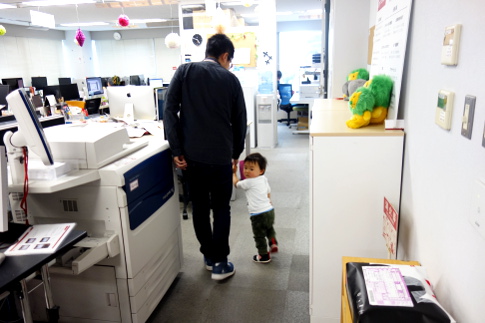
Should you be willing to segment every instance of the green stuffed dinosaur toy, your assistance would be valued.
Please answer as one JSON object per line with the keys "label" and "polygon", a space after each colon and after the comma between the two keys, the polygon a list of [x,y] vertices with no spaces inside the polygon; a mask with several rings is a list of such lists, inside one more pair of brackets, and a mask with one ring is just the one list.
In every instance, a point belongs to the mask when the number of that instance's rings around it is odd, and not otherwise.
{"label": "green stuffed dinosaur toy", "polygon": [[347,120],[346,124],[350,128],[356,129],[371,124],[376,124],[381,123],[385,120],[390,103],[392,91],[393,83],[392,79],[386,75],[376,75],[370,80],[366,82],[364,86],[357,89],[351,96],[349,100],[349,107],[353,115],[351,119]]}

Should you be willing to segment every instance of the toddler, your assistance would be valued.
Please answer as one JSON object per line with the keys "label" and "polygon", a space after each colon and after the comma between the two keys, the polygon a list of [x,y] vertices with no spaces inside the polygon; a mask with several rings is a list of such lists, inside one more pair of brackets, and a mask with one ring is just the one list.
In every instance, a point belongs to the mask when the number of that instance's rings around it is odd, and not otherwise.
{"label": "toddler", "polygon": [[[269,263],[271,260],[270,253],[278,252],[278,248],[275,231],[273,227],[275,215],[274,208],[270,199],[270,187],[267,179],[264,175],[267,163],[266,159],[259,153],[252,153],[245,158],[243,174],[245,179],[239,180],[237,174],[237,164],[233,168],[233,182],[236,188],[241,188],[245,190],[255,243],[258,250],[258,254],[253,256],[253,261],[257,263]],[[268,253],[268,245],[270,249]]]}

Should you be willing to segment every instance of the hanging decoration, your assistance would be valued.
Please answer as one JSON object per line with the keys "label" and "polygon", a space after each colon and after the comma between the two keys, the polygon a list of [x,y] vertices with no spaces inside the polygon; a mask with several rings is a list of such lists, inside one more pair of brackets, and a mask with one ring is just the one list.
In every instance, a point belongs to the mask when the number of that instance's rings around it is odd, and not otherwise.
{"label": "hanging decoration", "polygon": [[179,35],[173,31],[173,19],[172,6],[170,3],[171,18],[172,24],[172,32],[168,34],[165,38],[165,45],[168,47],[166,48],[174,49],[179,48],[181,43],[181,40]]}
{"label": "hanging decoration", "polygon": [[118,22],[120,26],[125,27],[129,26],[130,22],[130,21],[129,17],[123,14],[121,14],[118,18]]}
{"label": "hanging decoration", "polygon": [[221,7],[221,5],[219,1],[216,5],[217,5],[214,16],[212,18],[212,24],[216,32],[221,34],[225,33],[227,28],[230,24],[229,20],[229,16],[225,14]]}
{"label": "hanging decoration", "polygon": [[180,36],[176,33],[174,33],[172,32],[165,37],[165,43],[167,47],[168,48],[175,49],[180,47]]}
{"label": "hanging decoration", "polygon": [[120,26],[125,27],[129,26],[130,22],[130,20],[128,16],[124,14],[124,9],[125,8],[121,7],[122,11],[122,13],[118,18],[118,22]]}
{"label": "hanging decoration", "polygon": [[0,25],[0,36],[2,36],[6,34],[6,28],[2,25]]}
{"label": "hanging decoration", "polygon": [[84,43],[86,38],[83,32],[80,28],[78,28],[76,33],[75,40],[80,47],[83,47]]}
{"label": "hanging decoration", "polygon": [[[81,47],[83,47],[84,43],[86,38],[82,30],[81,30],[79,26],[78,29],[77,29],[74,41]],[[79,24],[79,17],[78,10],[78,6],[76,3],[76,12],[78,24]]]}

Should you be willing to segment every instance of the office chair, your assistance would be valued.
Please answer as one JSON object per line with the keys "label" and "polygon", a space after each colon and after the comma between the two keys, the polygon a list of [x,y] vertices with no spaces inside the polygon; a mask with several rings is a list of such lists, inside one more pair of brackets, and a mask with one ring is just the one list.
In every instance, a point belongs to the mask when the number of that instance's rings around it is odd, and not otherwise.
{"label": "office chair", "polygon": [[290,115],[293,110],[293,106],[290,102],[290,100],[293,94],[292,89],[292,85],[290,84],[278,84],[278,90],[280,95],[280,99],[281,101],[279,107],[283,111],[287,112],[287,119],[281,119],[277,121],[281,122],[286,121],[288,126],[290,126],[291,121],[295,122],[298,120],[294,119],[290,119]]}

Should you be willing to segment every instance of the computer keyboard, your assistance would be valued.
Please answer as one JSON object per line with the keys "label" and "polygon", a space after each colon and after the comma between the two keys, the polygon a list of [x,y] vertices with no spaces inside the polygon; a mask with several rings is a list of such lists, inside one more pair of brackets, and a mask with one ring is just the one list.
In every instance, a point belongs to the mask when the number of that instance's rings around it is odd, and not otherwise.
{"label": "computer keyboard", "polygon": [[3,261],[4,261],[5,257],[4,253],[0,253],[0,266]]}

